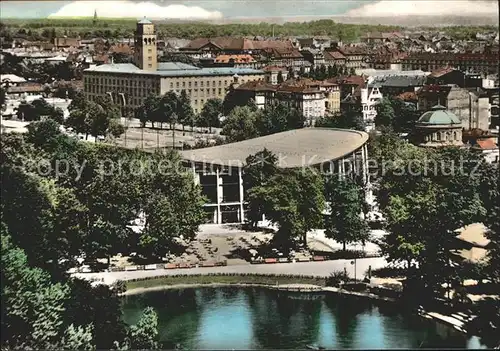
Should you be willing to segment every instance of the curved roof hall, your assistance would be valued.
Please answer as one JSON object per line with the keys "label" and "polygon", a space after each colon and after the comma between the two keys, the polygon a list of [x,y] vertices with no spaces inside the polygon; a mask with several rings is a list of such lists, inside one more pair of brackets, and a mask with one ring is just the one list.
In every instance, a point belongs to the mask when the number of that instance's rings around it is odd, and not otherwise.
{"label": "curved roof hall", "polygon": [[188,162],[240,167],[244,165],[247,157],[261,151],[265,148],[274,153],[278,159],[278,166],[282,168],[299,168],[305,165],[312,166],[339,159],[352,153],[361,147],[367,142],[369,137],[366,132],[350,130],[325,128],[302,128],[269,135],[243,141],[200,149],[181,151],[181,157]]}

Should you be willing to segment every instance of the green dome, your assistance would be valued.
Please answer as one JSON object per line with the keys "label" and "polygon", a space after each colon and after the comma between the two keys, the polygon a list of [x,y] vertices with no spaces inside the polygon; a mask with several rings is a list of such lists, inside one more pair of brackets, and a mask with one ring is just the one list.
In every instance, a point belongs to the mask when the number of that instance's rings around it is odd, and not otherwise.
{"label": "green dome", "polygon": [[435,105],[431,110],[424,113],[420,118],[417,123],[425,125],[441,125],[462,124],[459,118],[454,114],[446,109],[446,107],[439,105]]}

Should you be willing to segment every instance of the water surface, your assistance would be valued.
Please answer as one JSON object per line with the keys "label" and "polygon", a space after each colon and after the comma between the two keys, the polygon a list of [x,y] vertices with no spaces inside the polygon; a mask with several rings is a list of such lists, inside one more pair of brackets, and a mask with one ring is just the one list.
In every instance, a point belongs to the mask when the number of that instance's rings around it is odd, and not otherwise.
{"label": "water surface", "polygon": [[231,288],[204,288],[156,291],[124,297],[123,311],[126,322],[130,324],[136,323],[143,309],[148,306],[154,307],[158,313],[160,338],[166,348],[171,348],[179,343],[185,349],[303,349],[308,345],[315,345],[335,349],[360,349],[375,348],[379,349],[400,348],[478,348],[482,346],[476,338],[469,338],[453,329],[435,322],[415,317],[401,315],[392,304],[376,304],[372,301],[353,297],[341,297],[331,294],[317,297],[282,293],[260,288]]}

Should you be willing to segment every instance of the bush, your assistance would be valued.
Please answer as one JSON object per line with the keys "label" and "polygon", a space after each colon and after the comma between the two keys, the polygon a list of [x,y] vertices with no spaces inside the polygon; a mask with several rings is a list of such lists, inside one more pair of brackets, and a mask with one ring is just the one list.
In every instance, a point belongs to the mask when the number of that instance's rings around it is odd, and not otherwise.
{"label": "bush", "polygon": [[348,277],[345,271],[333,271],[326,280],[325,282],[326,286],[335,287],[340,287],[341,283],[344,282],[348,281]]}

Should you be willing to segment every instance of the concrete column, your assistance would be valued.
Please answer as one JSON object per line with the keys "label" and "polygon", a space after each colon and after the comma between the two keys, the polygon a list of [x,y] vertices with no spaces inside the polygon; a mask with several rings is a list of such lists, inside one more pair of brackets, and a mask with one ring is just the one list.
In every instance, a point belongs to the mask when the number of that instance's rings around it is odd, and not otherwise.
{"label": "concrete column", "polygon": [[352,155],[352,171],[354,176],[356,176],[358,175],[357,164],[357,159],[356,155],[357,151],[355,151]]}
{"label": "concrete column", "polygon": [[242,168],[238,166],[239,191],[240,197],[240,216],[239,218],[241,223],[244,223],[245,219],[244,212],[244,189],[243,185]]}
{"label": "concrete column", "polygon": [[342,157],[339,161],[339,179],[344,179],[346,178],[345,169],[345,159],[343,158]]}
{"label": "concrete column", "polygon": [[222,180],[220,176],[219,168],[216,168],[216,174],[217,194],[217,219],[216,223],[219,224],[223,223],[222,222],[221,209],[221,204],[223,197]]}
{"label": "concrete column", "polygon": [[369,158],[367,146],[365,143],[365,154],[366,158],[365,165],[367,177],[367,182],[370,183],[370,177],[368,163]]}
{"label": "concrete column", "polygon": [[195,185],[199,185],[200,183],[200,176],[196,171],[195,163],[193,161],[192,165],[192,169],[194,181]]}
{"label": "concrete column", "polygon": [[338,159],[340,160],[337,160],[338,175],[338,179],[341,180],[342,178],[342,159]]}

